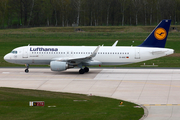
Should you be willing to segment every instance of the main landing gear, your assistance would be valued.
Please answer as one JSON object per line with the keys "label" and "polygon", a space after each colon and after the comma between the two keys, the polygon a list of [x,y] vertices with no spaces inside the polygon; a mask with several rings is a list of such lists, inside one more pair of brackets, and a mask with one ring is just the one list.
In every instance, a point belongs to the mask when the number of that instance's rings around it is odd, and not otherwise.
{"label": "main landing gear", "polygon": [[29,71],[28,68],[29,70],[29,64],[25,64],[26,67],[25,72],[26,73],[30,72]]}
{"label": "main landing gear", "polygon": [[89,72],[89,68],[87,67],[86,66],[83,70],[82,67],[79,71],[79,74],[84,74],[85,72]]}

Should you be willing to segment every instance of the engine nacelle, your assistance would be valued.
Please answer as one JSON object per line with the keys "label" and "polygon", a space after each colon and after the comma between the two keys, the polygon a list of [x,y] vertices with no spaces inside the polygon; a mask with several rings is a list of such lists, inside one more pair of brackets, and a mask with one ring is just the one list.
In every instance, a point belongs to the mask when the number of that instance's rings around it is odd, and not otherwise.
{"label": "engine nacelle", "polygon": [[50,63],[51,70],[54,71],[63,71],[67,69],[68,68],[68,64],[66,62],[52,61]]}

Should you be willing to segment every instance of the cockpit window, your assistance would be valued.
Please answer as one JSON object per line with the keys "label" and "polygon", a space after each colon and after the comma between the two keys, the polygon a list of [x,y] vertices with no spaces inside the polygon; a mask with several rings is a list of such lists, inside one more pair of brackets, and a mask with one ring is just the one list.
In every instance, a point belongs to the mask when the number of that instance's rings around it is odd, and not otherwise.
{"label": "cockpit window", "polygon": [[10,53],[17,54],[17,51],[13,51]]}

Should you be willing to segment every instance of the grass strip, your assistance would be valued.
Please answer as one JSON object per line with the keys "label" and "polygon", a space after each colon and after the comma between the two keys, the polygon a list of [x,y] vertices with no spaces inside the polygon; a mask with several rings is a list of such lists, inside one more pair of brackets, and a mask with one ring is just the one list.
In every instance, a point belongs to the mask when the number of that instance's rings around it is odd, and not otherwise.
{"label": "grass strip", "polygon": [[[45,119],[52,119],[50,120],[57,119],[65,120],[69,119],[78,120],[84,119],[82,120],[100,120],[98,119],[109,120],[111,119],[116,120],[121,120],[119,119],[126,120],[136,120],[140,119],[143,115],[145,111],[141,108],[134,108],[134,106],[138,106],[136,104],[120,100],[108,98],[94,96],[90,96],[78,94],[73,94],[56,92],[52,92],[36,90],[17,89],[11,88],[0,88],[0,119],[3,120],[17,120],[24,119],[29,120],[36,119],[34,120]],[[34,107],[30,107],[29,105],[29,101],[45,101],[45,106],[43,107],[38,106]],[[123,102],[123,106],[119,106],[119,102]],[[54,107],[47,107],[49,106],[56,106]]]}

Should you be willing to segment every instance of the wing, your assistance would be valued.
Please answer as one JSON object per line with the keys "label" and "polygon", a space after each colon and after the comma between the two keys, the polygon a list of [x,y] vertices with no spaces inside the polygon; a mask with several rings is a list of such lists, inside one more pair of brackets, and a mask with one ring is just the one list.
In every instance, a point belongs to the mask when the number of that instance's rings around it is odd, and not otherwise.
{"label": "wing", "polygon": [[64,62],[68,62],[68,64],[73,65],[77,65],[81,63],[87,63],[94,60],[91,59],[94,57],[95,57],[100,47],[101,46],[98,46],[91,55],[83,57],[70,57],[56,58],[52,59],[52,60]]}

